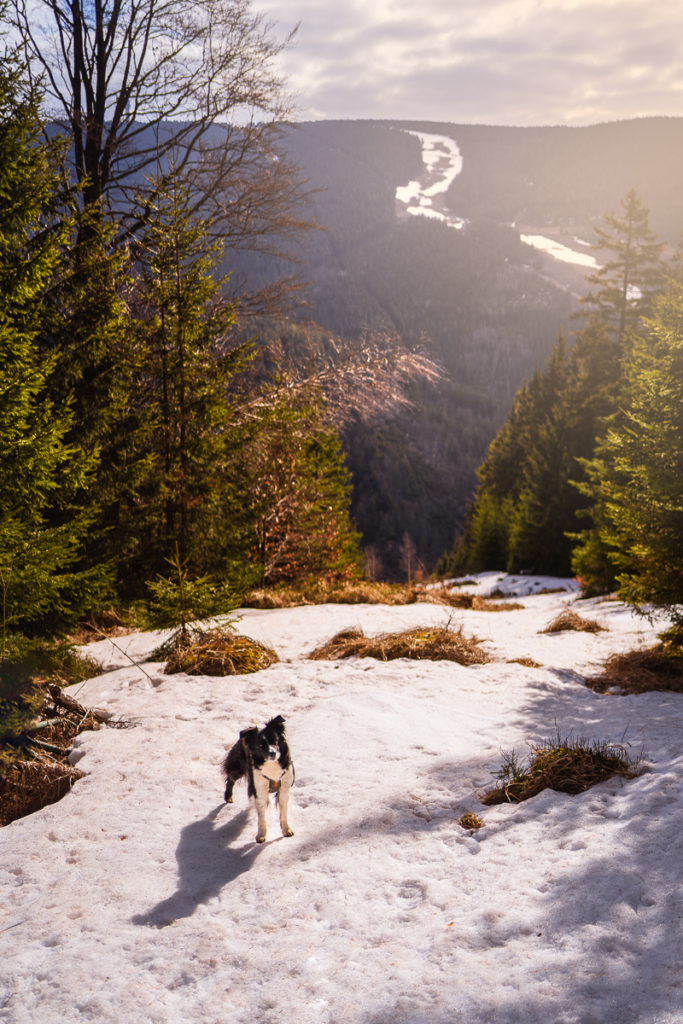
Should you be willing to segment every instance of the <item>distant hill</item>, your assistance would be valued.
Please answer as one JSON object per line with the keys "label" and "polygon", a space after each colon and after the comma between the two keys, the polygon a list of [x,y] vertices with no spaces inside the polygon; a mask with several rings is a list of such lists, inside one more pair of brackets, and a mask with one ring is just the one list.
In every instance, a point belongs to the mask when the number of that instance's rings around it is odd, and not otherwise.
{"label": "distant hill", "polygon": [[[313,214],[325,231],[310,233],[298,254],[311,316],[324,328],[343,337],[355,337],[366,329],[385,328],[400,335],[408,346],[422,345],[444,366],[444,381],[436,387],[415,386],[415,409],[369,428],[358,423],[348,431],[345,442],[354,479],[354,513],[366,543],[377,546],[389,574],[398,572],[398,548],[406,531],[429,569],[459,530],[476,481],[475,471],[523,379],[545,361],[560,329],[571,330],[570,316],[585,285],[585,270],[559,261],[522,243],[519,234],[542,234],[575,248],[593,239],[593,228],[606,212],[617,211],[622,197],[633,186],[651,211],[651,227],[672,246],[683,233],[683,118],[654,118],[576,128],[519,128],[416,122],[347,121],[306,123],[291,128],[285,143],[314,189]],[[420,177],[424,170],[419,139],[411,131],[444,135],[458,142],[464,165],[444,199],[454,214],[468,221],[460,232],[426,217],[407,217],[395,199],[396,188]],[[225,268],[233,269],[236,289],[245,277],[252,283],[268,279],[282,268],[264,257],[228,255]]]}

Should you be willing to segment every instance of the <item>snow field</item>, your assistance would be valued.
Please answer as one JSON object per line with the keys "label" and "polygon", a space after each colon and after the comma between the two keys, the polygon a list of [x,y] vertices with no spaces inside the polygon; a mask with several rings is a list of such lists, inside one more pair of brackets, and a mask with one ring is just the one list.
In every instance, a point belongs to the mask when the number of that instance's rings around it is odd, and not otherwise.
{"label": "snow field", "polygon": [[[244,1022],[321,1024],[673,1024],[681,1021],[680,925],[681,723],[681,695],[600,696],[582,683],[610,652],[652,643],[657,630],[619,604],[577,601],[573,593],[533,594],[536,581],[516,579],[524,609],[499,613],[456,611],[438,606],[335,606],[244,612],[239,630],[270,643],[285,660],[255,675],[224,679],[163,675],[159,664],[134,667],[108,640],[89,647],[107,671],[70,692],[135,723],[135,728],[81,734],[74,757],[87,774],[64,800],[0,830],[0,1021],[15,1024],[125,1021],[136,1024],[240,1024]],[[548,792],[518,806],[483,807],[477,798],[492,785],[502,752],[551,735],[557,726],[566,732],[630,744],[633,754],[644,749],[648,771],[635,780],[607,782],[576,798]],[[282,840],[274,807],[269,812],[269,842],[259,847],[244,786],[237,786],[234,805],[223,805],[220,761],[242,727],[283,713],[297,773],[289,817],[296,836]],[[467,668],[443,662],[306,662],[303,655],[343,627],[361,625],[368,634],[449,620],[477,636],[497,661]],[[567,604],[608,627],[606,633],[537,634]],[[136,658],[159,643],[159,635],[139,634],[115,641]],[[467,809],[479,814],[486,826],[472,835],[456,823]],[[544,667],[536,669],[506,662],[515,657],[531,657]]]}

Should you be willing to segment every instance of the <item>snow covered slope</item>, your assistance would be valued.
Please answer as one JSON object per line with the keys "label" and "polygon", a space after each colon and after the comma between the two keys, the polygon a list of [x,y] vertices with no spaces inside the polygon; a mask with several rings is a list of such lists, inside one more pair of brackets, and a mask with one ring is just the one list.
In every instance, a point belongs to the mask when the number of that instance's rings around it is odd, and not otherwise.
{"label": "snow covered slope", "polygon": [[[491,614],[424,605],[402,607],[328,606],[243,613],[240,630],[270,642],[285,660],[256,675],[223,679],[163,675],[159,664],[136,668],[107,641],[91,647],[109,670],[71,691],[136,723],[134,728],[83,734],[78,741],[79,766],[88,773],[63,801],[0,830],[0,1021],[9,1024],[68,1024],[85,1021],[148,1024],[523,1024],[676,1024],[682,1017],[677,901],[679,895],[683,700],[679,695],[599,696],[581,680],[611,652],[651,644],[656,630],[618,603],[579,602],[566,592],[522,597],[523,609]],[[603,784],[576,798],[548,792],[518,806],[483,807],[478,801],[500,763],[500,752],[552,734],[556,727],[588,737],[624,742],[645,753],[648,771],[636,780]],[[237,787],[233,806],[222,804],[221,758],[242,727],[277,713],[285,715],[297,773],[290,816],[295,838],[282,839],[271,807],[268,844],[258,846],[244,788]],[[448,663],[304,660],[306,652],[344,626],[361,625],[368,633],[449,619],[481,638],[496,661],[466,668]],[[568,603],[607,626],[602,633],[537,633]],[[159,638],[141,634],[116,642],[137,657]],[[468,809],[481,815],[486,827],[471,835],[456,823]],[[543,668],[507,662],[525,655]]]}

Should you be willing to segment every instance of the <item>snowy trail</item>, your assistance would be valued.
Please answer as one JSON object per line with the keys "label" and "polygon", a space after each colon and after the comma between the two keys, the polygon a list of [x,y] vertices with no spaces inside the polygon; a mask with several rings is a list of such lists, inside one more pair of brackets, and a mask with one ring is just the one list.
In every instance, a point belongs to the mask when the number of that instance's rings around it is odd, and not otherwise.
{"label": "snowy trail", "polygon": [[[162,675],[159,665],[145,665],[151,681],[104,641],[91,647],[111,669],[78,688],[79,699],[135,720],[135,728],[81,734],[79,766],[89,773],[63,801],[0,830],[0,1022],[15,1024],[127,1021],[136,1024],[238,1024],[295,1021],[306,1024],[676,1024],[683,1013],[678,949],[683,700],[678,695],[600,696],[587,689],[580,678],[612,651],[652,643],[655,630],[617,603],[578,602],[577,609],[609,627],[603,634],[537,634],[574,595],[564,593],[524,597],[524,609],[502,613],[456,612],[453,618],[500,660],[466,668],[446,663],[302,660],[305,653],[345,625],[362,624],[368,633],[446,619],[451,610],[425,604],[402,607],[331,606],[244,613],[240,629],[268,640],[288,660],[252,676],[223,679]],[[636,780],[603,784],[576,798],[547,792],[519,806],[482,807],[477,796],[491,786],[501,751],[552,734],[556,725],[582,734],[644,746],[650,770]],[[220,760],[242,726],[280,712],[285,716],[297,772],[290,817],[296,837],[282,840],[271,808],[268,843],[257,847],[245,790],[238,787],[232,807],[221,802]],[[467,809],[480,814],[486,827],[471,835],[456,823]],[[133,653],[151,649],[158,638],[140,634],[124,641]],[[544,665],[534,670],[505,660],[522,654]]]}

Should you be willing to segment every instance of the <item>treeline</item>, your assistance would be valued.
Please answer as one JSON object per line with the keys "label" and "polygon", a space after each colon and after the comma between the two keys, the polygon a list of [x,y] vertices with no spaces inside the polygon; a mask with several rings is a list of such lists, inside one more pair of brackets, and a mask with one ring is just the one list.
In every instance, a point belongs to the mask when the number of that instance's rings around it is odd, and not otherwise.
{"label": "treeline", "polygon": [[537,370],[516,395],[510,415],[494,439],[478,472],[479,485],[469,512],[465,530],[439,568],[443,573],[496,569],[579,576],[585,594],[603,593],[618,588],[621,596],[638,605],[650,602],[667,609],[681,628],[683,593],[683,280],[680,255],[667,263],[662,257],[664,247],[650,230],[647,210],[633,190],[622,201],[620,213],[607,216],[597,235],[606,262],[588,278],[591,289],[584,299],[585,321],[569,344],[560,336],[544,370]]}
{"label": "treeline", "polygon": [[[130,78],[111,84],[121,45],[154,23],[155,6],[142,4],[127,13],[138,25],[116,23],[121,12],[83,7],[70,26],[59,20],[61,38],[79,36],[81,45],[42,52],[22,18],[22,5],[0,13],[24,33],[24,50],[0,57],[0,660],[4,679],[11,663],[42,637],[57,636],[105,607],[134,602],[160,621],[172,611],[179,587],[191,594],[194,615],[232,608],[247,586],[312,576],[347,576],[358,572],[360,547],[349,514],[350,483],[329,395],[356,379],[352,361],[312,359],[296,371],[270,361],[238,330],[239,304],[226,298],[219,270],[225,236],[255,246],[305,227],[296,211],[301,192],[293,166],[273,160],[280,106],[277,81],[264,63],[275,51],[245,6],[223,5],[234,30],[222,70],[228,92],[211,106],[212,117],[250,101],[255,109],[271,103],[272,134],[260,125],[222,134],[221,146],[192,154],[202,136],[195,120],[192,139],[185,123],[161,128],[151,149],[149,122],[140,146],[135,117],[151,87],[153,51],[127,65]],[[51,99],[33,86],[42,65],[56,74],[73,85],[61,132],[47,131],[42,106]],[[172,92],[189,102],[204,73],[214,89],[222,68],[188,67],[176,35],[179,75]],[[384,359],[369,343],[358,360],[366,373]],[[392,402],[399,372],[384,375],[386,402]],[[197,26],[183,23],[191,55],[196,54]],[[98,110],[90,108],[108,88],[107,102]],[[159,73],[168,76],[172,61],[167,53]],[[229,72],[240,75],[229,94]]]}

